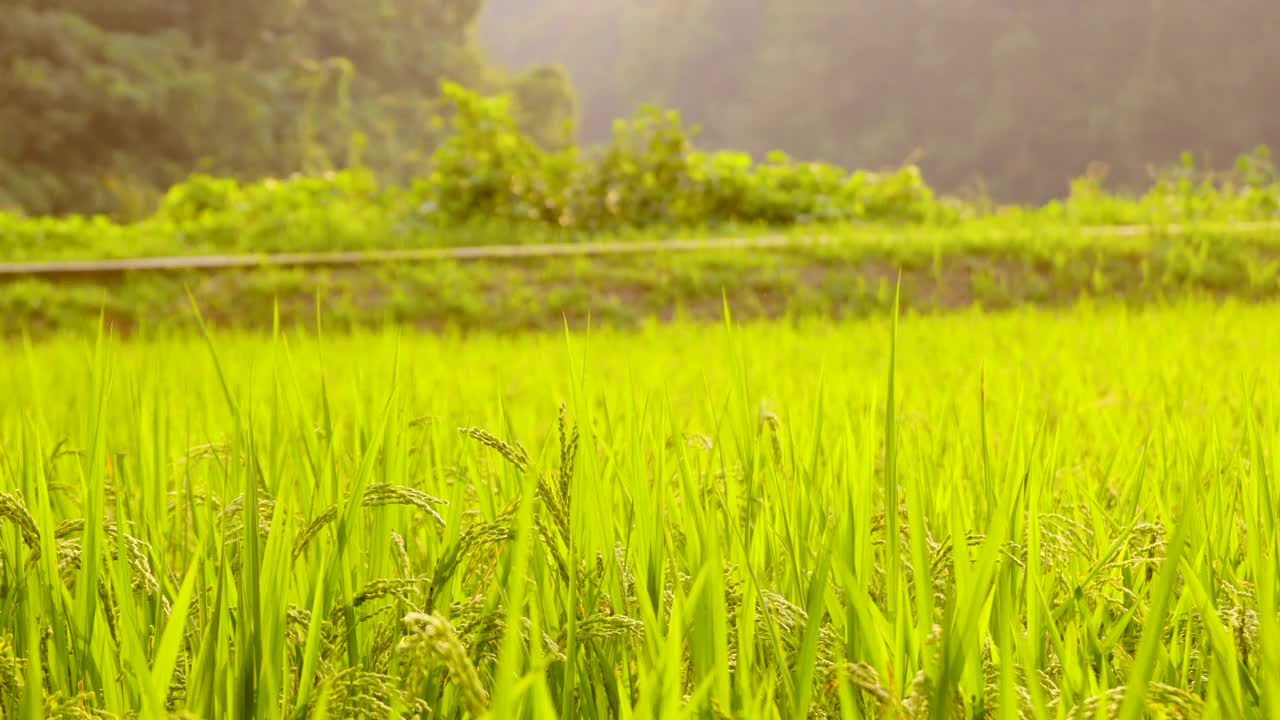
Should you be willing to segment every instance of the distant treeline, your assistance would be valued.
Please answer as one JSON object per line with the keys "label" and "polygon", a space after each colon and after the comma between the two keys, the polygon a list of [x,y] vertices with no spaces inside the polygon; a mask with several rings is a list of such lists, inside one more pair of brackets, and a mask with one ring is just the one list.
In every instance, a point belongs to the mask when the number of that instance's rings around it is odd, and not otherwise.
{"label": "distant treeline", "polygon": [[699,148],[748,150],[759,160],[777,148],[797,159],[872,170],[918,164],[930,186],[947,193],[986,190],[999,201],[1035,201],[1062,196],[1094,160],[1109,165],[1108,187],[1146,189],[1151,166],[1170,167],[1186,149],[1220,166],[1259,144],[1280,145],[1280,98],[1273,72],[1280,64],[1280,4],[1235,0],[1206,4],[1183,0],[1053,2],[988,0],[394,0],[362,3],[345,0],[0,0],[0,207],[33,215],[109,212],[122,219],[148,216],[168,188],[195,173],[244,180],[361,167],[399,186],[432,173],[428,162],[450,131],[443,80],[483,93],[510,94],[512,115],[522,134],[549,152],[610,142],[613,123],[647,104],[673,108],[702,128]]}
{"label": "distant treeline", "polygon": [[1145,187],[1151,166],[1168,167],[1186,149],[1224,165],[1256,144],[1280,145],[1280,41],[1280,3],[1251,0],[1079,0],[651,0],[488,0],[480,36],[495,58],[515,64],[550,60],[567,66],[581,101],[581,134],[589,142],[607,137],[612,119],[629,113],[641,101],[675,108],[704,128],[701,144],[763,152],[777,147],[804,158],[873,169],[916,159],[933,185],[948,191],[985,189],[1002,201],[1037,201],[1067,193],[1069,181],[1095,161],[1107,163],[1113,186]]}
{"label": "distant treeline", "polygon": [[0,0],[0,208],[19,208],[31,214],[109,211],[124,215],[147,213],[167,187],[198,171],[246,179],[363,164],[398,180],[419,172],[444,131],[434,120],[441,106],[441,80],[449,79],[486,92],[511,92],[522,129],[549,146],[568,144],[574,99],[565,76],[553,67],[535,67],[515,75],[487,63],[471,38],[482,0],[381,0],[371,3],[331,0]]}

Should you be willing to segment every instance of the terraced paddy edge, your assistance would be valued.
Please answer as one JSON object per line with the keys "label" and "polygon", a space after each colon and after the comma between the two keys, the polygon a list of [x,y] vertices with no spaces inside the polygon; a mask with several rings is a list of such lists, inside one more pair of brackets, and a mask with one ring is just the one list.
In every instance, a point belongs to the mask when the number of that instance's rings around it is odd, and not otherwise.
{"label": "terraced paddy edge", "polygon": [[207,717],[675,717],[1256,718],[1280,716],[1277,503],[1280,403],[1278,306],[1227,301],[1135,310],[1119,308],[904,317],[894,337],[889,318],[711,327],[681,322],[634,331],[457,337],[360,331],[336,335],[233,333],[100,344],[69,334],[34,343],[0,361],[0,612],[0,715],[82,717],[85,711]]}
{"label": "terraced paddy edge", "polygon": [[666,321],[676,317],[719,320],[724,299],[744,318],[811,317],[856,317],[886,310],[899,270],[903,273],[902,301],[907,309],[931,312],[976,305],[991,309],[1021,305],[1064,306],[1087,297],[1141,304],[1203,294],[1254,300],[1275,297],[1280,289],[1280,232],[1259,229],[1244,234],[1226,227],[1172,235],[1102,235],[1050,229],[1028,229],[1024,235],[919,233],[900,237],[867,235],[788,245],[550,256],[454,258],[384,264],[136,271],[54,278],[10,276],[0,280],[0,331],[7,335],[92,326],[102,312],[118,333],[145,327],[191,326],[188,289],[215,325],[270,329],[278,300],[281,323],[314,324],[318,309],[332,327],[377,327],[388,323],[440,330],[528,330],[597,324],[636,327],[651,319]]}

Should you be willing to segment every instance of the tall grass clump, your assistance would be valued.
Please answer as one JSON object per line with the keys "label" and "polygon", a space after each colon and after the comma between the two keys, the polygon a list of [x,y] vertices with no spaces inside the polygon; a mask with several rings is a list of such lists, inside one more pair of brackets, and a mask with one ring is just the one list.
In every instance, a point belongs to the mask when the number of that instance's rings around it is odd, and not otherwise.
{"label": "tall grass clump", "polygon": [[1277,456],[1280,427],[1274,306],[1188,304],[1134,313],[1117,308],[826,323],[655,327],[633,334],[430,337],[388,333],[171,335],[120,341],[71,335],[8,347],[0,364],[0,708],[2,718],[120,717],[397,718],[1263,718],[1280,716],[1280,617],[1277,613]]}

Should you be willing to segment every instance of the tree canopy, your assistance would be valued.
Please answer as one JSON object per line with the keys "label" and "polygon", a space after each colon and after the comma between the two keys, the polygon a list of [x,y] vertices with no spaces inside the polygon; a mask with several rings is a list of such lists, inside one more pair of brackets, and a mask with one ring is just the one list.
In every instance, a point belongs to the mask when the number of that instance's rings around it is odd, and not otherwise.
{"label": "tree canopy", "polygon": [[615,121],[648,104],[673,108],[702,129],[699,146],[745,150],[759,158],[778,148],[797,158],[872,170],[916,162],[931,185],[949,193],[985,189],[1001,201],[1038,201],[1067,193],[1068,183],[1096,162],[1106,164],[1111,187],[1146,187],[1152,166],[1167,167],[1188,150],[1219,166],[1258,145],[1280,145],[1280,109],[1270,68],[1280,66],[1280,5],[1237,0],[1207,4],[1184,0],[1050,2],[993,0],[503,0],[226,0],[0,0],[0,206],[35,214],[110,211],[124,217],[151,209],[161,191],[194,171],[247,179],[366,165],[392,181],[419,175],[444,134],[442,80],[487,93],[508,93],[520,129],[546,148],[608,141]]}
{"label": "tree canopy", "polygon": [[0,206],[45,213],[142,210],[166,187],[195,170],[246,178],[364,163],[394,177],[417,173],[442,133],[434,119],[442,106],[440,87],[445,79],[490,92],[509,91],[518,99],[520,124],[536,138],[552,145],[570,140],[565,128],[576,108],[566,77],[554,67],[538,67],[513,75],[486,61],[472,38],[472,26],[481,8],[481,0],[379,0],[370,4],[337,0],[111,0],[0,0],[0,156]]}

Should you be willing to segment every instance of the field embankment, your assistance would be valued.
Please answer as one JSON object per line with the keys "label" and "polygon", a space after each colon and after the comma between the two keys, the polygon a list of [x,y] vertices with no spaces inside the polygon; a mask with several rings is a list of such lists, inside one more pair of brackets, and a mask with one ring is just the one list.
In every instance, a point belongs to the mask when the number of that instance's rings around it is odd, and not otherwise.
{"label": "field embankment", "polygon": [[1143,304],[1199,295],[1255,300],[1280,296],[1280,224],[1228,223],[1157,227],[1134,226],[1085,228],[1048,225],[1018,230],[975,223],[947,228],[868,229],[849,228],[748,235],[735,239],[646,240],[274,255],[206,255],[0,265],[0,327],[6,335],[86,327],[102,313],[119,332],[186,324],[191,320],[189,292],[214,324],[246,328],[271,328],[277,314],[284,325],[314,324],[318,309],[330,327],[371,327],[391,323],[440,330],[525,330],[591,323],[627,327],[675,318],[718,319],[726,298],[738,318],[853,317],[887,309],[900,271],[904,307],[924,313],[976,306],[995,310],[1021,305],[1064,306],[1085,298]]}

